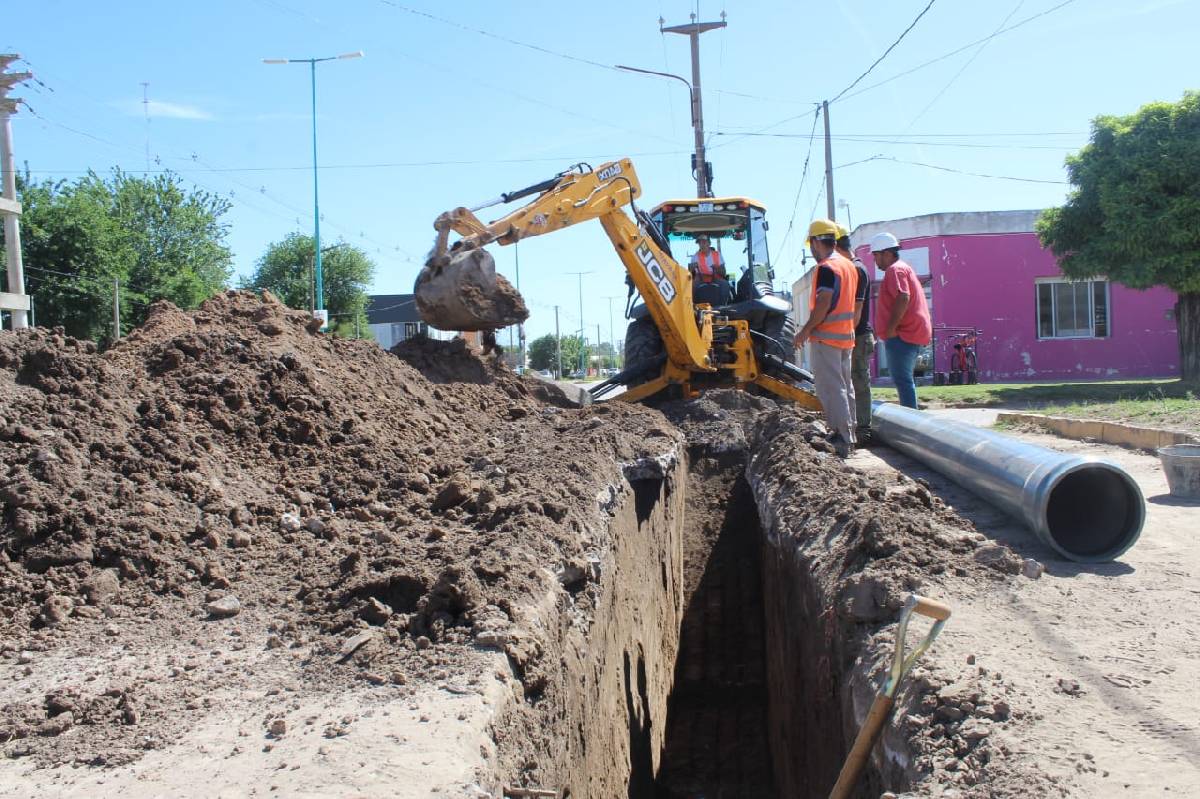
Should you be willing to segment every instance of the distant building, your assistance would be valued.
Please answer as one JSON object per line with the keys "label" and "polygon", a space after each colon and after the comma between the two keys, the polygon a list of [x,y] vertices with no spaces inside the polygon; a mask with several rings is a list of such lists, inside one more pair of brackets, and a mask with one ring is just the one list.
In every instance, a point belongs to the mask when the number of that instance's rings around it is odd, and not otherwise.
{"label": "distant building", "polygon": [[[1039,210],[944,213],[860,225],[852,234],[852,246],[872,276],[872,323],[879,328],[874,303],[883,274],[875,269],[868,244],[872,236],[887,230],[902,242],[901,257],[912,266],[923,283],[934,326],[934,342],[920,364],[926,372],[948,372],[956,333],[972,328],[980,330],[976,346],[979,381],[1002,382],[1171,377],[1179,375],[1179,350],[1174,308],[1177,295],[1163,287],[1139,291],[1102,279],[1072,282],[1063,276],[1052,253],[1042,248],[1033,227]],[[800,321],[807,318],[812,275],[811,271],[794,284]],[[887,377],[886,357],[878,348],[874,375]]]}
{"label": "distant building", "polygon": [[418,335],[429,335],[428,325],[419,319],[413,294],[401,295],[369,295],[366,312],[369,327],[376,341],[385,349],[390,349],[400,342]]}

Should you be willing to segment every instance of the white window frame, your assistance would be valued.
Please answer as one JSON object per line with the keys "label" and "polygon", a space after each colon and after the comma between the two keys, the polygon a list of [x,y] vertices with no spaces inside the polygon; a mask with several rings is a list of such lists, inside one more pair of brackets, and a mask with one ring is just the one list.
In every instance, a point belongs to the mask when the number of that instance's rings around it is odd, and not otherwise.
{"label": "white window frame", "polygon": [[[1108,338],[1112,336],[1111,281],[1104,279],[1075,281],[1060,277],[1035,278],[1035,322],[1037,339],[1045,341],[1059,340]],[[1088,310],[1086,314],[1089,332],[1085,334],[1065,335],[1057,335],[1057,290],[1052,289],[1050,317],[1055,334],[1049,336],[1043,335],[1041,321],[1041,285],[1053,285],[1053,284],[1076,285],[1083,284],[1087,285]],[[1098,337],[1095,332],[1095,295],[1094,286],[1097,282],[1104,285],[1106,334]]]}

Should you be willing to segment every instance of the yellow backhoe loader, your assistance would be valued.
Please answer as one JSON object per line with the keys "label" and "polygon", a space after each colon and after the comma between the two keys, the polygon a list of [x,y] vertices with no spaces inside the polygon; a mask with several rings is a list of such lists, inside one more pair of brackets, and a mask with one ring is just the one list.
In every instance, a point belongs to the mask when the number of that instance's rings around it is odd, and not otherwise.
{"label": "yellow backhoe loader", "polygon": [[[624,370],[590,390],[598,400],[623,385],[622,401],[639,401],[666,391],[690,399],[706,388],[724,386],[744,388],[753,385],[808,408],[819,409],[809,373],[796,366],[790,303],[772,294],[764,206],[744,197],[666,201],[647,213],[634,204],[642,191],[631,160],[621,159],[595,169],[582,163],[549,179],[469,209],[461,206],[437,217],[435,247],[415,284],[416,303],[422,319],[438,330],[483,331],[486,337],[497,329],[524,321],[529,314],[519,293],[495,269],[495,262],[483,248],[494,242],[504,245],[594,219],[600,222],[626,268],[629,293],[626,316],[631,320],[625,341]],[[694,284],[692,273],[671,256],[671,241],[690,240],[702,234],[729,250],[745,249],[741,279]],[[478,210],[535,195],[528,204],[487,225],[475,215]],[[634,210],[634,220],[623,209],[627,204]],[[451,230],[461,237],[451,245]]]}

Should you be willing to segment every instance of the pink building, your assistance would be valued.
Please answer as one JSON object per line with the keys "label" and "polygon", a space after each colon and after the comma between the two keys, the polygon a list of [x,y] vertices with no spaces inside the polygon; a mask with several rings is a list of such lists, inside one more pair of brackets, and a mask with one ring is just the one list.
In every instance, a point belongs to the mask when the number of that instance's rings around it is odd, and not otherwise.
{"label": "pink building", "polygon": [[[873,276],[875,297],[882,274],[877,272],[867,244],[877,232],[892,232],[902,243],[901,257],[913,267],[925,286],[935,330],[932,369],[924,358],[927,371],[949,372],[954,328],[978,328],[977,356],[980,382],[1001,382],[1116,379],[1178,376],[1180,363],[1174,310],[1176,295],[1165,287],[1139,291],[1104,280],[1072,282],[1063,277],[1051,252],[1042,248],[1033,230],[1038,210],[934,214],[858,226],[851,237],[856,252]],[[797,298],[808,298],[810,273],[795,285]],[[876,375],[886,376],[886,358],[878,357]],[[808,304],[798,300],[804,318]]]}

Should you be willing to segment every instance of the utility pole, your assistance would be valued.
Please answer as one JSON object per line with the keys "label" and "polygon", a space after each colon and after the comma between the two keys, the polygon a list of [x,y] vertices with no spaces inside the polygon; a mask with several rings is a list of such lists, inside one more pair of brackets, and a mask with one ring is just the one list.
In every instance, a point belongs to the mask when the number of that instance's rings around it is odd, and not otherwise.
{"label": "utility pole", "polygon": [[561,338],[559,328],[559,306],[554,306],[555,316],[555,341],[556,363],[556,379],[561,379],[562,373],[561,342]]}
{"label": "utility pole", "polygon": [[15,169],[10,118],[16,111],[22,99],[7,97],[8,91],[19,83],[32,78],[32,72],[6,72],[8,66],[20,56],[15,54],[1,54],[0,59],[0,182],[2,186],[0,193],[0,214],[3,218],[6,247],[7,292],[0,292],[0,310],[10,310],[12,329],[20,329],[28,327],[27,313],[31,304],[25,288],[21,248],[19,218],[22,208],[16,197]]}
{"label": "utility pole", "polygon": [[114,277],[113,286],[113,301],[112,305],[113,311],[113,326],[112,335],[114,342],[120,339],[120,329],[119,278]]}
{"label": "utility pole", "polygon": [[825,143],[826,182],[827,215],[830,220],[836,221],[835,210],[835,202],[833,180],[832,151],[831,147],[830,124],[827,101],[823,101],[822,110],[824,121]]}
{"label": "utility pole", "polygon": [[600,344],[602,341],[600,330],[600,324],[597,324],[597,339],[596,337],[597,345],[597,367],[599,371],[603,362],[603,357],[600,348]]}
{"label": "utility pole", "polygon": [[620,361],[615,345],[615,329],[613,323],[613,314],[612,303],[614,299],[620,299],[620,296],[606,296],[609,305],[610,327],[610,346],[612,349],[614,367],[620,367]]}
{"label": "utility pole", "polygon": [[699,52],[699,36],[705,32],[726,27],[725,13],[721,12],[721,22],[698,22],[695,14],[690,15],[692,22],[688,24],[668,27],[664,27],[665,20],[660,16],[660,33],[688,34],[690,41],[692,74],[691,89],[695,149],[692,166],[697,185],[697,196],[701,198],[712,197],[711,186],[712,182],[711,165],[706,159],[704,135]]}
{"label": "utility pole", "polygon": [[585,331],[583,309],[582,276],[594,273],[591,271],[584,271],[582,272],[570,272],[565,273],[578,276],[579,294],[579,313],[580,325],[579,332],[581,341],[580,358],[580,370],[586,372],[585,355],[586,357],[585,336]]}

